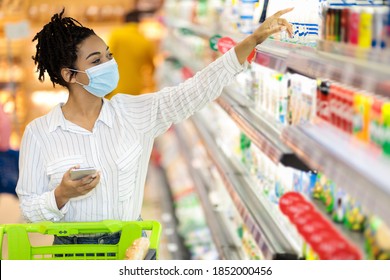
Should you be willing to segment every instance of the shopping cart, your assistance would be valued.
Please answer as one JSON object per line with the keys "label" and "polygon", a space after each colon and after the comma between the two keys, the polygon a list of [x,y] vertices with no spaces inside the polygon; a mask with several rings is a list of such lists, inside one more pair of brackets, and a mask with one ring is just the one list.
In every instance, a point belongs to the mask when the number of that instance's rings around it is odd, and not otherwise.
{"label": "shopping cart", "polygon": [[[107,220],[100,222],[88,222],[76,223],[64,222],[60,223],[46,222],[22,224],[10,224],[0,225],[0,259],[2,259],[3,236],[7,233],[8,245],[8,259],[11,260],[124,260],[126,249],[130,247],[134,240],[142,236],[142,231],[146,231],[150,242],[149,251],[145,259],[151,259],[153,255],[158,259],[158,249],[161,232],[161,226],[159,222],[155,221],[134,221],[128,222],[113,220]],[[121,235],[118,244],[113,245],[103,244],[80,244],[60,245],[38,246],[32,246],[29,239],[29,233],[37,233],[45,235],[70,236],[80,234],[112,233],[121,231]]]}

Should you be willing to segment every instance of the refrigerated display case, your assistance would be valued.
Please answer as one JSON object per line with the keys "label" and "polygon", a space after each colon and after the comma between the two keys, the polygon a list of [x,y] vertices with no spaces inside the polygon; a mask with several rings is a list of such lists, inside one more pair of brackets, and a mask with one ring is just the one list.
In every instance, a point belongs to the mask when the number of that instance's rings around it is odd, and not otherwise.
{"label": "refrigerated display case", "polygon": [[[389,99],[388,81],[390,73],[388,62],[389,50],[367,48],[347,42],[331,42],[321,34],[326,27],[327,10],[334,9],[334,1],[318,1],[322,13],[317,22],[316,45],[303,37],[298,40],[287,40],[281,36],[275,36],[256,47],[256,56],[246,71],[237,76],[237,81],[224,89],[222,95],[210,106],[174,128],[181,143],[188,143],[189,133],[183,127],[193,127],[233,203],[248,230],[265,259],[296,258],[321,258],[314,252],[307,254],[311,249],[307,239],[280,210],[279,200],[285,193],[298,192],[303,194],[349,245],[360,252],[357,258],[374,259],[387,259],[389,248],[384,238],[377,238],[375,220],[383,226],[381,235],[386,236],[390,222],[390,185],[385,175],[390,171],[385,135],[382,145],[359,135],[357,118],[367,118],[366,113],[359,111],[359,104],[352,103],[351,108],[343,107],[334,112],[337,121],[327,119],[317,110],[316,105],[321,106],[320,91],[321,82],[330,82],[334,88],[342,88],[343,92],[352,89],[357,95],[372,96],[387,103]],[[165,75],[164,84],[172,77],[176,78],[169,83],[175,84],[204,67],[221,54],[212,50],[212,38],[230,36],[236,43],[246,36],[237,26],[241,19],[234,11],[242,1],[207,1],[206,10],[201,9],[199,1],[166,1],[166,23],[168,36],[162,45],[169,55],[168,64],[174,62],[169,75]],[[332,102],[344,106],[341,94],[332,92]],[[288,101],[287,113],[281,117],[282,100],[285,96]],[[224,123],[232,122],[236,125],[223,128],[214,126],[220,121]],[[303,93],[299,98],[291,93],[301,86]],[[381,129],[387,130],[387,122],[381,119]],[[200,183],[199,193],[205,192],[205,186]],[[303,18],[297,26],[312,19]],[[214,239],[218,239],[218,230],[214,229]],[[198,160],[194,159],[188,163],[190,167]],[[192,151],[190,143],[184,151]],[[280,99],[274,101],[275,92]],[[361,102],[359,97],[351,101]],[[185,48],[178,49],[182,42]],[[254,10],[262,9],[260,4]],[[231,131],[237,131],[232,137]],[[345,124],[350,121],[350,128]],[[265,101],[261,98],[272,98]]]}

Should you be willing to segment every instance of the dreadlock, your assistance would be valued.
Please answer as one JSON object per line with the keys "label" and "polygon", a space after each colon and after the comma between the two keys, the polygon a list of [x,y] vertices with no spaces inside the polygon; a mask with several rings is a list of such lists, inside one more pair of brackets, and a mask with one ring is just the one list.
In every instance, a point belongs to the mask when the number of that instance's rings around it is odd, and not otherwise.
{"label": "dreadlock", "polygon": [[74,64],[77,58],[77,47],[82,41],[90,36],[95,34],[93,30],[85,27],[75,19],[68,17],[63,17],[64,9],[58,14],[53,15],[50,22],[44,26],[42,30],[36,34],[32,41],[37,40],[36,51],[36,55],[32,57],[39,73],[39,80],[44,82],[45,76],[46,70],[54,86],[57,84],[67,87],[67,82],[61,77],[61,68],[65,67],[74,68]]}

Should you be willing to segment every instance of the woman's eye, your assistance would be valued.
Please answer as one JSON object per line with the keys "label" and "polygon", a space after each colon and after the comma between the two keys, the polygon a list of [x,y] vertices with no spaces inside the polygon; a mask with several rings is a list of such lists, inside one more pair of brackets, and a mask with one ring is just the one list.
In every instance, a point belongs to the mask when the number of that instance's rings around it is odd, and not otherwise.
{"label": "woman's eye", "polygon": [[100,58],[95,60],[91,63],[94,63],[95,64],[100,62]]}
{"label": "woman's eye", "polygon": [[113,58],[113,53],[108,53],[108,58]]}

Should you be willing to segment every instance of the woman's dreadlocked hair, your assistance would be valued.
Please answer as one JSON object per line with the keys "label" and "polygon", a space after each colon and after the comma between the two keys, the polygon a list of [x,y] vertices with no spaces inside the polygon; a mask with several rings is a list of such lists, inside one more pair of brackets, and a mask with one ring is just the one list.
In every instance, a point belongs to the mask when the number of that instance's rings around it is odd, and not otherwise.
{"label": "woman's dreadlocked hair", "polygon": [[37,40],[36,51],[36,55],[32,57],[39,73],[39,80],[44,81],[45,77],[44,75],[47,70],[54,87],[56,83],[66,87],[68,83],[61,77],[61,69],[64,67],[74,68],[74,64],[77,58],[77,47],[82,41],[90,36],[95,34],[93,30],[85,27],[75,19],[68,17],[63,17],[64,9],[60,13],[53,15],[50,22],[44,26],[40,32],[36,34],[32,41]]}

